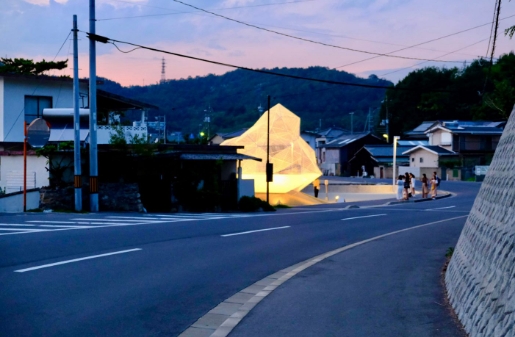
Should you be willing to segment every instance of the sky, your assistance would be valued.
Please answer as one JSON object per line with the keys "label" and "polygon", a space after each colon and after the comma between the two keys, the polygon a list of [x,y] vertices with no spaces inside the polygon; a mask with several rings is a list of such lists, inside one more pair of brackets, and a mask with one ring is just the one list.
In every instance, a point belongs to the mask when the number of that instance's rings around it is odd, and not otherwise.
{"label": "sky", "polygon": [[[314,41],[310,42],[288,37],[225,19],[198,10],[173,0],[96,0],[96,33],[114,39],[205,59],[252,68],[299,67],[321,66],[345,71],[364,78],[372,74],[396,83],[411,71],[428,66],[445,67],[461,67],[480,57],[489,57],[491,50],[490,40],[495,1],[491,0],[279,0],[179,0],[185,3],[246,23],[283,34]],[[73,47],[70,33],[74,14],[78,15],[79,41],[79,77],[89,77],[89,44],[85,32],[89,31],[89,0],[1,0],[0,13],[0,57],[40,60],[69,60],[67,70],[53,71],[52,75],[73,75]],[[225,73],[234,69],[141,49],[130,52],[134,47],[121,43],[115,45],[97,43],[97,76],[106,77],[125,86],[156,84],[161,80],[162,59],[165,58],[165,79],[176,79]],[[504,35],[504,29],[515,24],[515,1],[503,0],[494,57],[514,51],[515,40]],[[376,56],[372,53],[382,54],[391,53],[397,57]],[[413,60],[409,58],[436,60],[432,61]]]}

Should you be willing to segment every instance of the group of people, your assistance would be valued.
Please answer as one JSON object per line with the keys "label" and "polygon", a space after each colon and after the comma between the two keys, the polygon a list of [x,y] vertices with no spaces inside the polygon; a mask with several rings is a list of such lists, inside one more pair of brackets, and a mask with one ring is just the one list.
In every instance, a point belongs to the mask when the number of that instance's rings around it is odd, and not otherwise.
{"label": "group of people", "polygon": [[[398,189],[397,190],[397,200],[409,200],[409,198],[415,196],[415,182],[416,180],[414,174],[410,173],[406,173],[405,175],[399,175],[397,182]],[[429,198],[429,191],[431,191],[431,198],[435,199],[437,195],[437,191],[439,184],[440,180],[438,177],[436,172],[433,172],[433,177],[429,180],[426,175],[427,174],[422,174],[421,182],[422,186],[422,198]]]}

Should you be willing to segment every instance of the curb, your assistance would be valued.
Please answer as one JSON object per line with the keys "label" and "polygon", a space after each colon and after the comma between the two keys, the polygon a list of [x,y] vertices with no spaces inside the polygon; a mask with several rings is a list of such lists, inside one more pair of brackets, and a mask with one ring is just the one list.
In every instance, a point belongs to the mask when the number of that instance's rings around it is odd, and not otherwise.
{"label": "curb", "polygon": [[[434,200],[431,198],[426,198],[424,199],[420,199],[404,201],[394,201],[388,202],[384,205],[393,205],[409,203],[416,203],[432,201]],[[436,200],[446,198],[453,196],[453,194],[448,192],[446,192],[447,194],[437,196],[435,199]]]}

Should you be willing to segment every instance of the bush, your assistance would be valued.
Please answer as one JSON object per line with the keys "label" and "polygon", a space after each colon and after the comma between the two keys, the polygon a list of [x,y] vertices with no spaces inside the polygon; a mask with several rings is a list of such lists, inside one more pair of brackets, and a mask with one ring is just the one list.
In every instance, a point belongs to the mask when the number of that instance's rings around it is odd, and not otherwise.
{"label": "bush", "polygon": [[274,208],[266,202],[261,200],[261,199],[254,197],[244,196],[239,200],[238,204],[238,208],[240,211],[247,212],[253,212],[258,211],[261,209],[264,211],[275,211],[275,208]]}

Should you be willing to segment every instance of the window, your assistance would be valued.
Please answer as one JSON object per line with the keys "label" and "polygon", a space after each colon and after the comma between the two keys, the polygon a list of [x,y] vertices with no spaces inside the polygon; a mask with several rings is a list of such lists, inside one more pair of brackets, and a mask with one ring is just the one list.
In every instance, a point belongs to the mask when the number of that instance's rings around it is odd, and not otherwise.
{"label": "window", "polygon": [[423,157],[420,157],[420,158],[419,162],[422,163],[423,163]]}
{"label": "window", "polygon": [[52,97],[42,96],[25,96],[25,103],[24,107],[25,115],[25,121],[30,124],[34,119],[38,118],[42,118],[43,113],[43,109],[48,108],[52,108]]}
{"label": "window", "polygon": [[412,156],[411,161],[414,162],[415,160],[414,156],[413,158]]}

